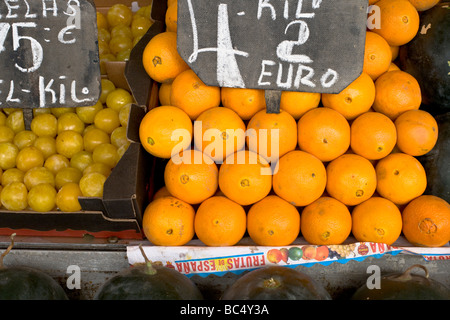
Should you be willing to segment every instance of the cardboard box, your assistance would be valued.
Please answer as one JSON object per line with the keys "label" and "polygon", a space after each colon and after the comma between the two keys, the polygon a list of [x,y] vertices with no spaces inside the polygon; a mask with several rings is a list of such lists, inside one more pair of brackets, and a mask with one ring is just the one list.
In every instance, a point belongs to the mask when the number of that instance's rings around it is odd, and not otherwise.
{"label": "cardboard box", "polygon": [[[144,210],[156,186],[151,182],[154,176],[162,173],[163,163],[145,151],[140,143],[139,134],[139,125],[148,108],[154,107],[158,102],[158,87],[150,78],[143,68],[141,60],[142,52],[150,38],[162,31],[163,23],[157,22],[133,49],[131,55],[134,61],[119,63],[112,63],[109,67],[110,72],[116,76],[111,79],[118,87],[128,86],[135,99],[136,103],[132,105],[129,116],[129,123],[127,129],[127,135],[130,145],[106,181],[102,198],[86,197],[78,198],[83,211],[77,212],[63,212],[56,210],[49,212],[37,212],[29,210],[19,211],[10,211],[0,208],[0,235],[8,236],[15,232],[18,236],[36,236],[79,237],[90,235],[96,238],[143,239],[141,223]],[[113,3],[148,5],[152,0],[136,1],[105,1],[95,1],[99,11],[105,12]]]}

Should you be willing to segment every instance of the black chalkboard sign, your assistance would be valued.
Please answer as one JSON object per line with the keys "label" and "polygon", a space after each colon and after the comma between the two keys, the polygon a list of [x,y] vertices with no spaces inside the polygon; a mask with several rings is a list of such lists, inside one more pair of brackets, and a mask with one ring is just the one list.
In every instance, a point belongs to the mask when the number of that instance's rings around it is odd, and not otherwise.
{"label": "black chalkboard sign", "polygon": [[297,91],[331,93],[339,93],[362,73],[366,26],[368,0],[178,0],[178,52],[205,84],[223,87],[240,87],[282,91]]}
{"label": "black chalkboard sign", "polygon": [[9,0],[11,1],[0,1],[0,108],[71,107],[93,105],[99,98],[101,91],[101,79],[97,39],[96,8],[92,0]]}

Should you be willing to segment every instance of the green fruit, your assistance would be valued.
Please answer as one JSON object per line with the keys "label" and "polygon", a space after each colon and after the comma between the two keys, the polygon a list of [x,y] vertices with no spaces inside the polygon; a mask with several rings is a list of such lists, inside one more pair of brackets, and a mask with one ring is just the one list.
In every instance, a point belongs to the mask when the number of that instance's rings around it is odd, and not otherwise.
{"label": "green fruit", "polygon": [[301,248],[297,247],[290,247],[288,253],[288,258],[294,261],[297,261],[301,259],[303,255],[303,252]]}
{"label": "green fruit", "polygon": [[197,286],[185,275],[171,268],[160,265],[152,265],[145,256],[146,263],[136,264],[113,277],[104,283],[102,287],[98,290],[94,298],[96,300],[203,300],[203,296]]}
{"label": "green fruit", "polygon": [[222,295],[221,300],[331,300],[331,296],[322,285],[304,273],[292,268],[281,266],[268,266],[251,271],[241,277],[228,288]]}
{"label": "green fruit", "polygon": [[[2,260],[0,263],[0,300],[64,300],[68,300],[66,293],[58,282],[47,274],[39,270],[28,267],[19,266],[9,267],[5,267]],[[13,239],[15,235],[14,233],[11,237],[11,244],[3,254],[3,256],[7,255],[13,246]]]}

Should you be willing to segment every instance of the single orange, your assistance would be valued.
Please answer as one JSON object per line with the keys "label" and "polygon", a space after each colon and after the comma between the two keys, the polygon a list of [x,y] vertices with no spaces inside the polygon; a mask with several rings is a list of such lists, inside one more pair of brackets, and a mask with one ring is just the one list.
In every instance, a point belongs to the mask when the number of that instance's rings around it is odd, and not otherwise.
{"label": "single orange", "polygon": [[173,156],[166,165],[164,173],[164,179],[168,192],[174,196],[190,204],[197,204],[214,195],[218,187],[218,168],[211,158],[197,150],[185,150],[178,156]]}
{"label": "single orange", "polygon": [[327,184],[326,189],[329,195],[345,204],[345,205],[352,206],[356,205],[370,198],[375,192],[377,184],[375,168],[370,161],[363,157],[356,154],[345,154],[332,161],[327,165]]}
{"label": "single orange", "polygon": [[167,7],[168,7],[177,2],[177,0],[167,0]]}
{"label": "single orange", "polygon": [[385,157],[394,149],[397,139],[397,133],[394,122],[390,118],[383,114],[378,112],[368,112],[361,115],[354,120],[351,125],[351,139],[350,144],[352,151],[370,160],[377,160]]}
{"label": "single orange", "polygon": [[423,194],[427,185],[427,179],[425,170],[420,162],[413,156],[403,153],[392,153],[379,161],[376,165],[377,181],[377,192],[383,197],[390,200],[398,205],[403,205],[415,198]]}
{"label": "single orange", "polygon": [[380,35],[392,46],[400,46],[405,44],[412,40],[419,30],[419,15],[416,9],[409,0],[380,0],[375,4],[378,6],[380,14],[380,27],[372,29],[374,32]]}
{"label": "single orange", "polygon": [[255,203],[268,195],[272,187],[272,171],[267,161],[257,153],[246,150],[241,150],[227,157],[224,162],[220,167],[219,172],[219,187],[225,196],[241,205],[249,205]]}
{"label": "single orange", "polygon": [[340,113],[348,120],[352,120],[361,114],[368,111],[371,107],[375,98],[375,86],[373,80],[367,73],[363,71],[360,76],[356,79],[338,94],[334,94],[322,93],[322,103],[324,107],[330,108]]}
{"label": "single orange", "polygon": [[139,132],[140,141],[145,150],[156,157],[165,158],[170,158],[173,154],[177,154],[191,146],[193,130],[192,122],[188,115],[182,110],[173,106],[161,106],[152,109],[146,113],[140,123]]}
{"label": "single orange", "polygon": [[159,102],[161,106],[167,105],[171,105],[170,101],[171,83],[167,82],[166,83],[162,83],[159,88],[158,93]]}
{"label": "single orange", "polygon": [[392,60],[392,53],[391,48],[387,41],[383,37],[376,33],[371,31],[367,31],[366,35],[364,56],[363,71],[366,73],[374,80],[382,74],[387,71]]}
{"label": "single orange", "polygon": [[194,236],[194,224],[195,210],[191,205],[181,200],[171,196],[170,196],[157,199],[151,202],[146,208],[144,212],[142,224],[144,234],[151,243],[158,246],[182,246],[189,242]]}
{"label": "single orange", "polygon": [[390,60],[395,61],[399,54],[399,51],[400,47],[398,46],[390,46],[392,58],[392,59]]}
{"label": "single orange", "polygon": [[165,14],[165,18],[166,30],[172,32],[177,32],[177,1],[175,1],[169,6],[168,6]]}
{"label": "single orange", "polygon": [[334,198],[326,196],[322,196],[304,208],[303,209],[301,215],[301,233],[307,242],[314,245],[338,245],[344,242],[350,235],[352,227],[352,218],[349,210],[347,206]]}
{"label": "single orange", "polygon": [[157,190],[154,194],[152,200],[155,200],[159,198],[167,196],[171,196],[171,195],[167,189],[167,187],[165,186],[163,186]]}
{"label": "single orange", "polygon": [[450,241],[450,206],[448,202],[439,197],[431,195],[422,195],[409,202],[407,206],[403,210],[402,214],[403,220],[403,233],[406,239],[415,246],[440,247],[446,244]]}
{"label": "single orange", "polygon": [[411,75],[401,70],[395,70],[382,74],[375,82],[375,89],[376,91],[373,109],[386,115],[393,120],[405,111],[419,109],[422,101],[421,90],[418,81]]}
{"label": "single orange", "polygon": [[249,150],[256,152],[265,158],[270,162],[275,162],[286,153],[295,149],[297,145],[297,124],[294,118],[286,111],[280,110],[280,113],[267,113],[266,110],[261,110],[254,115],[250,120],[247,125],[246,139]]}
{"label": "single orange", "polygon": [[171,89],[170,100],[172,105],[178,107],[187,113],[192,120],[195,120],[203,111],[220,105],[220,88],[215,86],[209,86],[203,83],[203,81],[195,74],[193,70],[189,69],[182,72],[173,80]]}
{"label": "single orange", "polygon": [[257,245],[264,246],[287,246],[294,242],[298,236],[300,231],[300,215],[296,207],[285,200],[275,195],[269,195],[251,206],[247,215],[247,230],[250,237]]}
{"label": "single orange", "polygon": [[296,120],[300,119],[303,114],[310,110],[318,107],[320,103],[321,99],[321,93],[311,92],[282,91],[281,94],[280,105],[280,109],[287,112]]}
{"label": "single orange", "polygon": [[257,112],[266,108],[266,106],[264,90],[259,89],[241,88],[221,87],[221,102],[224,107],[229,108],[233,110],[244,120],[249,120]]}
{"label": "single orange", "polygon": [[299,119],[298,124],[298,142],[300,149],[309,153],[315,156],[320,160],[325,162],[330,161],[345,153],[350,145],[350,125],[344,116],[337,111],[329,108],[322,107],[310,110]]}
{"label": "single orange", "polygon": [[354,207],[352,211],[352,233],[356,240],[362,242],[370,242],[383,243],[391,246],[399,237],[402,231],[402,216],[398,207],[391,201],[382,197],[373,197]]}
{"label": "single orange", "polygon": [[165,31],[156,35],[148,42],[143,52],[142,59],[143,67],[151,78],[159,83],[170,82],[179,74],[183,71],[189,69],[189,67],[179,54],[177,48],[177,33]]}
{"label": "single orange", "polygon": [[325,190],[326,186],[326,169],[323,163],[315,156],[306,152],[298,150],[294,150],[281,157],[276,166],[273,178],[273,189],[276,195],[277,195],[295,206],[306,206],[319,198]]}
{"label": "single orange", "polygon": [[438,137],[438,125],[434,117],[429,113],[423,110],[411,110],[403,113],[395,120],[395,124],[397,131],[397,147],[403,152],[415,156],[420,156],[429,152],[436,144]]}
{"label": "single orange", "polygon": [[232,246],[239,242],[243,237],[246,231],[246,213],[243,207],[235,202],[223,196],[214,196],[203,201],[197,209],[194,222],[195,232],[199,240],[208,246],[215,246],[219,247],[226,246]]}
{"label": "single orange", "polygon": [[402,70],[393,62],[391,62],[391,63],[387,71],[387,72],[391,71]]}
{"label": "single orange", "polygon": [[415,7],[417,11],[425,11],[430,9],[440,2],[440,0],[409,0],[414,7]]}
{"label": "single orange", "polygon": [[194,122],[194,144],[195,148],[204,152],[217,163],[222,163],[226,157],[245,147],[245,132],[246,128],[243,121],[236,112],[228,108],[220,107],[214,107],[201,113]]}

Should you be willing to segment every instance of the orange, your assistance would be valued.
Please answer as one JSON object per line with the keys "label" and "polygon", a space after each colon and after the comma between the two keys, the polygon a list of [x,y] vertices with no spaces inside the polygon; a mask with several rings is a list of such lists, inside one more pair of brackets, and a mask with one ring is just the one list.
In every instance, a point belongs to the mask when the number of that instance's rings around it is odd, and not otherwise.
{"label": "orange", "polygon": [[181,200],[171,196],[170,196],[157,199],[151,202],[146,208],[144,212],[142,224],[144,234],[151,243],[158,246],[182,246],[189,242],[194,236],[194,224],[195,210],[191,205]]}
{"label": "orange", "polygon": [[378,112],[368,112],[361,115],[354,120],[351,125],[351,137],[350,144],[352,151],[370,160],[377,160],[385,157],[394,149],[397,139],[397,133],[394,122],[390,118],[383,114]]}
{"label": "orange", "polygon": [[219,172],[219,187],[225,196],[243,206],[253,204],[267,196],[271,190],[272,186],[272,181],[271,168],[264,158],[253,152],[246,150],[241,150],[227,157],[224,162],[220,167]]}
{"label": "orange", "polygon": [[401,70],[394,62],[391,62],[391,63],[387,71],[388,72],[390,71]]}
{"label": "orange", "polygon": [[194,122],[194,142],[195,148],[202,151],[218,163],[222,163],[227,156],[245,147],[245,125],[243,121],[233,110],[222,107],[214,107],[201,113]]}
{"label": "orange", "polygon": [[417,11],[425,11],[430,9],[440,2],[439,1],[441,0],[409,0],[414,7],[415,7]]}
{"label": "orange", "polygon": [[174,32],[170,32],[163,32],[156,35],[148,42],[143,52],[142,61],[144,68],[148,74],[153,80],[161,83],[170,82],[179,74],[183,71],[189,69],[189,67],[179,54],[177,48],[177,34]]}
{"label": "orange", "polygon": [[170,101],[171,83],[165,82],[167,83],[162,83],[159,88],[158,94],[159,102],[161,106],[166,105],[171,105]]}
{"label": "orange", "polygon": [[177,0],[167,0],[167,7],[168,7],[177,2]]}
{"label": "orange", "polygon": [[366,35],[364,56],[363,71],[366,73],[374,80],[380,76],[383,73],[387,71],[392,60],[392,53],[391,48],[388,43],[383,37],[376,33],[371,31],[367,31]]}
{"label": "orange", "polygon": [[348,120],[352,120],[361,114],[368,111],[371,107],[375,98],[375,86],[371,77],[363,71],[360,76],[338,94],[322,94],[322,103],[324,107],[327,107],[339,112],[341,114]]}
{"label": "orange", "polygon": [[261,110],[254,115],[248,123],[247,128],[247,135],[246,139],[249,150],[256,152],[265,158],[270,162],[275,162],[286,153],[295,149],[297,145],[297,123],[293,117],[288,113],[280,109],[280,113],[267,113],[266,110]]}
{"label": "orange", "polygon": [[171,196],[171,195],[168,191],[166,186],[163,186],[154,193],[152,200],[155,200],[159,198],[167,196]]}
{"label": "orange", "polygon": [[419,109],[422,101],[421,90],[418,82],[412,75],[400,70],[395,70],[382,74],[375,82],[375,89],[376,91],[373,109],[386,115],[393,120],[405,111]]}
{"label": "orange", "polygon": [[175,1],[169,6],[168,6],[165,14],[165,18],[166,30],[172,32],[177,32],[177,1]]}
{"label": "orange", "polygon": [[197,210],[194,221],[195,234],[197,235],[198,239],[208,246],[215,246],[219,247],[224,246],[232,246],[239,242],[243,237],[246,231],[246,213],[243,207],[235,202],[223,196],[214,196],[201,203]]}
{"label": "orange", "polygon": [[296,207],[285,200],[275,195],[270,195],[252,205],[248,212],[247,219],[247,230],[250,237],[257,245],[264,246],[286,246],[291,244],[298,237],[300,230],[300,215]]}
{"label": "orange", "polygon": [[393,61],[398,57],[399,53],[399,51],[400,47],[398,46],[390,46],[392,58],[391,60]]}
{"label": "orange", "polygon": [[170,159],[166,165],[164,175],[165,186],[170,194],[190,204],[197,204],[214,195],[218,187],[218,168],[211,158],[197,150],[186,150],[179,156],[175,156]]}
{"label": "orange", "polygon": [[400,46],[405,44],[414,38],[419,29],[419,15],[415,7],[407,0],[380,0],[375,4],[379,7],[380,13],[380,27],[372,29],[374,32],[380,35],[392,46]]}
{"label": "orange", "polygon": [[352,233],[356,240],[362,242],[370,242],[383,243],[391,246],[399,237],[402,231],[402,216],[400,211],[396,205],[390,200],[380,197],[373,197],[354,207],[352,214]]}
{"label": "orange", "polygon": [[434,117],[429,113],[423,110],[411,110],[403,113],[395,120],[395,124],[397,131],[397,147],[403,152],[415,156],[420,156],[429,152],[436,144],[438,137],[438,125]]}
{"label": "orange", "polygon": [[423,195],[413,200],[404,208],[402,213],[403,223],[403,233],[406,239],[415,246],[440,247],[446,244],[450,241],[450,206],[448,202],[439,197],[431,195]]}
{"label": "orange", "polygon": [[195,74],[193,70],[189,69],[182,72],[173,80],[170,99],[172,105],[180,108],[186,112],[192,120],[195,120],[203,111],[220,105],[220,87],[205,85],[201,79]]}
{"label": "orange", "polygon": [[423,194],[426,188],[427,182],[426,173],[422,165],[415,157],[402,153],[393,153],[378,161],[375,168],[377,175],[377,191],[381,196],[390,200],[398,205],[402,205]]}
{"label": "orange", "polygon": [[169,158],[173,155],[187,148],[191,145],[192,139],[193,128],[191,120],[187,114],[182,110],[173,106],[161,106],[152,109],[146,113],[140,123],[139,130],[139,135],[141,143],[145,150],[156,157],[165,158]]}
{"label": "orange", "polygon": [[280,109],[285,111],[289,113],[297,121],[303,114],[312,109],[318,107],[321,100],[321,93],[308,92],[281,91]]}
{"label": "orange", "polygon": [[349,209],[341,202],[331,197],[323,196],[318,199],[304,208],[303,209],[301,215],[301,233],[307,242],[314,245],[338,245],[342,243],[347,239],[351,232],[352,224],[352,218]]}
{"label": "orange", "polygon": [[356,154],[345,154],[330,162],[327,166],[327,184],[326,189],[329,195],[345,204],[345,205],[352,206],[356,205],[370,198],[374,194],[377,185],[375,168],[370,161],[363,157]]}
{"label": "orange", "polygon": [[326,169],[323,163],[315,156],[306,152],[298,150],[294,150],[281,157],[277,165],[273,178],[273,189],[276,195],[296,206],[306,206],[319,198],[325,190],[326,186]]}
{"label": "orange", "polygon": [[243,88],[239,88],[221,87],[221,102],[224,107],[229,108],[233,110],[244,120],[249,120],[257,112],[266,108],[265,95],[264,90],[256,89]]}
{"label": "orange", "polygon": [[300,149],[309,153],[315,156],[320,160],[325,162],[330,161],[345,153],[350,145],[350,125],[343,115],[333,109],[323,107],[313,109],[309,111],[298,120],[298,142]]}

